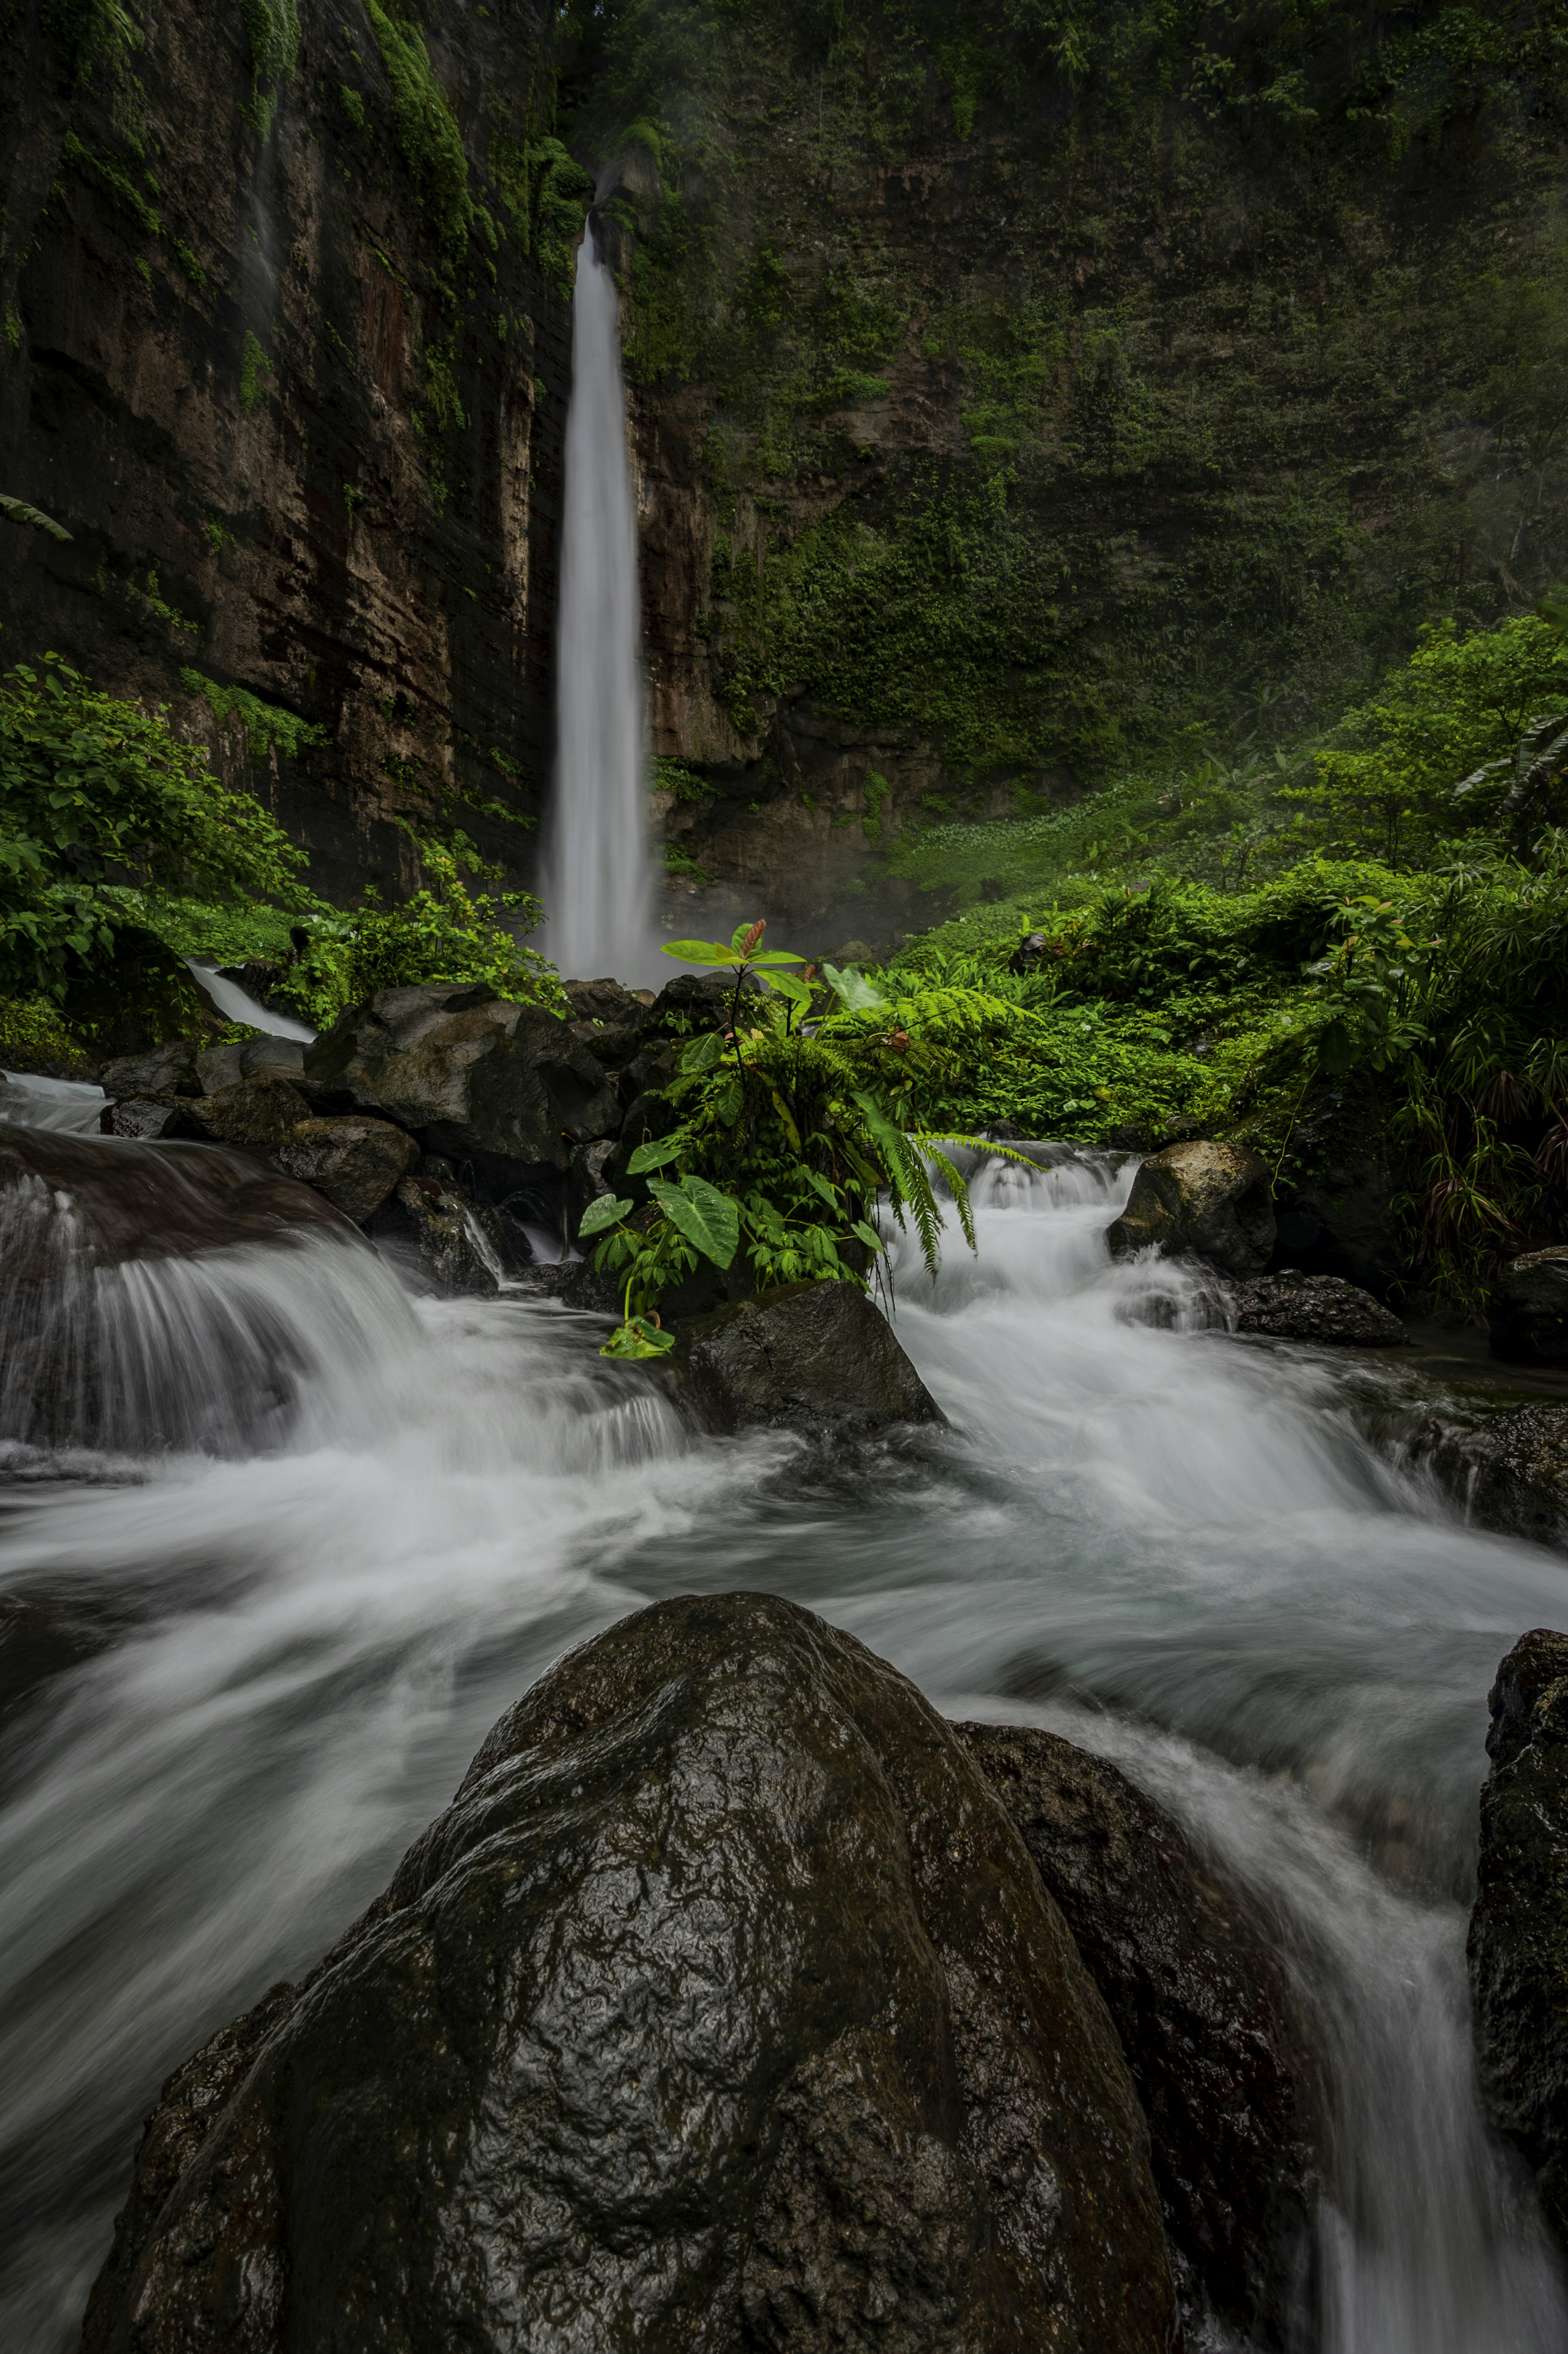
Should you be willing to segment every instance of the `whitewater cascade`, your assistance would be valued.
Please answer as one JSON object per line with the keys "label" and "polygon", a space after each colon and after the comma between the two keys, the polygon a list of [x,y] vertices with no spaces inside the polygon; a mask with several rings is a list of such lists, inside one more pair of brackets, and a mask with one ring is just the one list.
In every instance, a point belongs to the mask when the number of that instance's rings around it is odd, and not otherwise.
{"label": "whitewater cascade", "polygon": [[786,1434],[697,1441],[638,1373],[596,1356],[603,1323],[531,1300],[408,1300],[369,1251],[242,1246],[180,1273],[127,1270],[91,1313],[147,1323],[189,1352],[187,1429],[212,1373],[189,1335],[290,1339],[286,1412],[262,1403],[248,1454],[228,1428],[202,1451],[65,1461],[11,1447],[0,1506],[0,1625],[15,1628],[16,1693],[0,1736],[0,2339],[47,2354],[73,2347],[142,2118],[164,2076],[272,1982],[313,1964],[447,1799],[491,1723],[566,1648],[652,1599],[738,1585],[788,1595],[862,1638],[954,1716],[1046,1724],[1115,1759],[1250,1886],[1321,2033],[1334,2144],[1289,2354],[1561,2354],[1568,2331],[1563,2280],[1513,2164],[1485,2130],[1475,2090],[1463,1949],[1489,1679],[1522,1628],[1568,1623],[1568,1564],[1549,1550],[1478,1532],[1365,1428],[1357,1405],[1425,1406],[1421,1367],[1234,1338],[1211,1327],[1202,1282],[1179,1264],[1110,1261],[1103,1231],[1127,1198],[1131,1163],[1070,1150],[1038,1170],[994,1163],[975,1175],[978,1257],[953,1233],[936,1284],[899,1243],[897,1331],[953,1426],[813,1468]]}
{"label": "whitewater cascade", "polygon": [[613,276],[598,251],[591,217],[577,253],[574,295],[573,380],[566,432],[565,495],[557,661],[557,748],[555,801],[545,870],[546,949],[564,974],[589,978],[612,972],[637,984],[654,978],[656,959],[651,831],[647,799],[643,683],[641,664],[637,546],[621,376],[618,292]]}

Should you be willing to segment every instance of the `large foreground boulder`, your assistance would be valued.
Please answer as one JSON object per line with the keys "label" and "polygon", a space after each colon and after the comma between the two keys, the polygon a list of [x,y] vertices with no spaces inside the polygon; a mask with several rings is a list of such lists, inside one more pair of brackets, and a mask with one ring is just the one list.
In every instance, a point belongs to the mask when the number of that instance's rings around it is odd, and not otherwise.
{"label": "large foreground boulder", "polygon": [[1490,1694],[1489,1777],[1482,1792],[1478,1894],[1469,1929],[1468,1952],[1483,2096],[1493,2123],[1517,2144],[1534,2171],[1545,2214],[1561,2240],[1568,2246],[1568,1636],[1539,1628],[1522,1638],[1502,1662]]}
{"label": "large foreground boulder", "polygon": [[1111,2012],[1150,2127],[1154,2167],[1184,2314],[1196,2330],[1207,2309],[1248,2345],[1285,2343],[1295,2271],[1319,2187],[1319,2151],[1323,2139],[1320,2072],[1281,1963],[1258,1929],[1241,1893],[1117,1767],[1043,1730],[965,1723],[955,1728],[1012,1814]]}
{"label": "large foreground boulder", "polygon": [[1449,1426],[1432,1416],[1417,1434],[1414,1451],[1428,1459],[1440,1483],[1478,1526],[1547,1544],[1568,1545],[1568,1403],[1542,1401],[1507,1410],[1468,1426]]}
{"label": "large foreground boulder", "polygon": [[334,1119],[308,1118],[289,1128],[272,1155],[282,1171],[318,1190],[348,1217],[364,1225],[420,1160],[419,1147],[410,1136],[392,1124],[368,1118],[342,1117]]}
{"label": "large foreground boulder", "polygon": [[1008,1816],[953,1734],[906,1681],[850,1638],[786,1602],[746,1595],[678,1599],[636,1615],[562,1661],[491,1733],[450,1809],[410,1850],[386,1893],[300,1988],[281,1988],[173,2078],[143,2138],[131,2196],[86,2317],[85,2354],[272,2354],[297,2349],[698,2354],[1165,2354],[1174,2309],[1144,2124],[1108,2016]]}
{"label": "large foreground boulder", "polygon": [[1200,1140],[1176,1142],[1147,1159],[1139,1169],[1126,1209],[1107,1230],[1107,1239],[1113,1257],[1130,1254],[1152,1246],[1163,1257],[1200,1256],[1236,1278],[1258,1275],[1266,1267],[1275,1246],[1277,1229],[1267,1166],[1256,1154],[1235,1145]]}
{"label": "large foreground boulder", "polygon": [[782,1287],[719,1308],[689,1327],[670,1372],[680,1396],[709,1431],[729,1434],[746,1427],[793,1428],[814,1436],[863,1436],[900,1424],[946,1421],[886,1320],[856,1284],[829,1280]]}
{"label": "large foreground boulder", "polygon": [[1568,1246],[1558,1245],[1521,1255],[1504,1266],[1494,1281],[1487,1306],[1491,1353],[1508,1362],[1529,1363],[1568,1363]]}
{"label": "large foreground boulder", "polygon": [[502,1001],[484,984],[391,989],[377,993],[367,1007],[352,1007],[306,1052],[299,1083],[318,1112],[376,1114],[414,1133],[425,1150],[480,1163],[567,1168],[573,1144],[619,1132],[621,1118],[620,1096],[602,1067],[572,1035],[568,1024],[544,1008]]}
{"label": "large foreground boulder", "polygon": [[1372,1294],[1340,1278],[1287,1270],[1239,1285],[1231,1295],[1231,1310],[1236,1331],[1337,1346],[1407,1346],[1410,1337],[1401,1320]]}

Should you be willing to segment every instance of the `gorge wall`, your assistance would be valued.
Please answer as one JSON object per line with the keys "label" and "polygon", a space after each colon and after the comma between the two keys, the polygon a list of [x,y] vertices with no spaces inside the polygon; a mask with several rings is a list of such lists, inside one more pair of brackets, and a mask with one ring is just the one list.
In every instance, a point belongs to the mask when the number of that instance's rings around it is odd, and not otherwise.
{"label": "gorge wall", "polygon": [[1071,8],[1038,0],[437,0],[419,22],[368,1],[249,0],[234,23],[83,0],[16,0],[5,117],[3,489],[59,520],[71,541],[5,524],[4,658],[58,648],[114,690],[159,699],[311,844],[324,889],[412,879],[415,830],[461,829],[524,877],[548,781],[556,532],[569,355],[568,260],[593,170],[623,299],[659,816],[670,842],[670,917],[682,931],[763,910],[830,945],[938,914],[881,866],[895,832],[931,819],[1049,810],[1133,764],[1269,748],[1336,713],[1437,615],[1479,624],[1523,609],[1568,570],[1563,421],[1568,369],[1568,262],[1562,221],[1568,6],[1537,4],[1501,20],[1436,0],[1387,13],[1345,5]]}
{"label": "gorge wall", "polygon": [[178,730],[209,743],[228,781],[250,786],[311,849],[317,887],[348,896],[369,878],[394,893],[413,878],[417,853],[406,830],[465,832],[514,870],[524,869],[548,772],[556,525],[569,362],[569,268],[587,180],[538,127],[550,98],[537,0],[437,5],[419,35],[374,5],[249,0],[238,10],[122,8],[112,0],[31,0],[10,12],[4,118],[0,490],[45,512],[71,536],[4,522],[0,659],[57,650],[113,692],[165,704]]}

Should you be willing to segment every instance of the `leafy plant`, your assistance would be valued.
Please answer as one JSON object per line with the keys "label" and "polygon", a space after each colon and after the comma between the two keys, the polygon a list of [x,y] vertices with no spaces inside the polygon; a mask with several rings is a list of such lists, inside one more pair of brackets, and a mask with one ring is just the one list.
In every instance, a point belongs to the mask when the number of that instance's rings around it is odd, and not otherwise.
{"label": "leafy plant", "polygon": [[688,941],[667,944],[673,957],[734,973],[724,1025],[689,1039],[666,1099],[682,1116],[673,1134],[637,1144],[626,1163],[628,1177],[646,1179],[649,1202],[641,1210],[620,1196],[591,1205],[580,1232],[600,1236],[595,1263],[624,1277],[623,1318],[605,1353],[633,1358],[662,1355],[673,1342],[660,1322],[659,1301],[706,1259],[727,1275],[739,1265],[747,1290],[824,1278],[860,1282],[885,1248],[876,1224],[879,1200],[896,1225],[913,1224],[928,1268],[938,1266],[943,1224],[932,1172],[947,1183],[969,1245],[974,1235],[963,1179],[943,1148],[957,1139],[906,1133],[885,1105],[869,1057],[844,1050],[812,1018],[820,997],[863,997],[869,990],[858,975],[825,969],[823,989],[783,968],[804,961],[790,952],[762,949],[762,921],[738,927],[730,943]]}
{"label": "leafy plant", "polygon": [[297,875],[304,857],[251,796],[226,791],[210,769],[205,750],[177,741],[161,718],[94,690],[81,673],[51,653],[37,667],[18,663],[0,679],[0,988],[18,995],[39,993],[61,1002],[72,975],[111,957],[117,932],[143,920],[128,908],[122,887],[129,883],[146,894],[199,894],[220,902],[298,896]]}

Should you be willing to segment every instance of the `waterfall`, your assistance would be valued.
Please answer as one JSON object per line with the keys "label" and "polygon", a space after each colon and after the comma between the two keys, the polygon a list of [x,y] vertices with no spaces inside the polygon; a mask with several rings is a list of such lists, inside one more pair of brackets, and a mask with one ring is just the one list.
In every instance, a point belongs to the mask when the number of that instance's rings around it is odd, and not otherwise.
{"label": "waterfall", "polygon": [[586,978],[613,974],[629,982],[652,979],[656,971],[651,837],[646,790],[642,674],[640,663],[637,546],[620,367],[618,295],[613,275],[598,252],[591,219],[578,250],[575,281],[572,387],[566,434],[566,488],[558,638],[556,789],[546,867],[546,949],[564,973]]}

